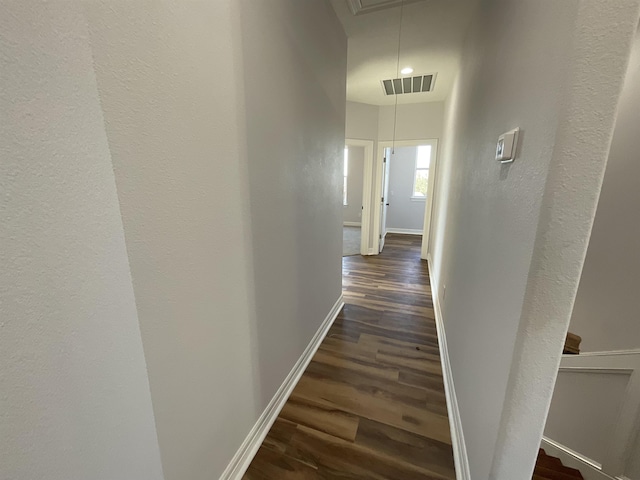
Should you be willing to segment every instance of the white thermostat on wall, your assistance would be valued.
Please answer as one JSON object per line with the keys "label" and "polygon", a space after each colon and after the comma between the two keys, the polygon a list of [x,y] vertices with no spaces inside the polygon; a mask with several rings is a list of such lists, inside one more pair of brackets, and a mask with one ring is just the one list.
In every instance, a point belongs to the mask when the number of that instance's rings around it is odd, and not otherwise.
{"label": "white thermostat on wall", "polygon": [[501,135],[498,140],[496,151],[496,160],[502,163],[512,163],[515,157],[519,127]]}

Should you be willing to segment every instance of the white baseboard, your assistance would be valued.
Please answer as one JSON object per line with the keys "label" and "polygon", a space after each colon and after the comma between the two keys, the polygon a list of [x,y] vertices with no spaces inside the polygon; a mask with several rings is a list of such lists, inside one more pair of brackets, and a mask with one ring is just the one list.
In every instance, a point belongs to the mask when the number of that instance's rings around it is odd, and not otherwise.
{"label": "white baseboard", "polygon": [[565,466],[572,468],[578,469],[586,480],[624,480],[623,477],[613,477],[602,472],[598,464],[557,442],[544,436],[541,443],[541,447],[549,455],[560,459]]}
{"label": "white baseboard", "polygon": [[343,221],[343,226],[348,226],[361,227],[361,222],[355,222],[347,221]]}
{"label": "white baseboard", "polygon": [[241,480],[269,431],[309,363],[344,305],[342,294],[324,320],[303,353],[294,366],[247,436],[220,478],[220,480]]}
{"label": "white baseboard", "polygon": [[454,385],[451,366],[449,359],[447,343],[442,313],[438,293],[438,280],[432,276],[432,261],[429,253],[427,258],[434,310],[440,353],[441,362],[449,420],[456,474],[456,480],[471,480],[468,458],[466,448],[458,405]]}
{"label": "white baseboard", "polygon": [[386,233],[402,234],[411,235],[422,235],[424,231],[417,229],[410,229],[390,228],[386,228]]}

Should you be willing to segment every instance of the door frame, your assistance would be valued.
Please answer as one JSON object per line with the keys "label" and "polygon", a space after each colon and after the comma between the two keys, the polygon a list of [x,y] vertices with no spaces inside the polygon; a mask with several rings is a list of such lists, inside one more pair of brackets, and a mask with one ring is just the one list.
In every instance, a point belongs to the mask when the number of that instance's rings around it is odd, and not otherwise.
{"label": "door frame", "polygon": [[374,157],[374,140],[347,138],[345,140],[345,146],[351,146],[364,147],[363,184],[361,226],[361,238],[360,255],[372,255],[371,248],[369,245],[369,241],[371,225],[372,182]]}
{"label": "door frame", "polygon": [[[422,237],[421,258],[425,259],[429,248],[430,231],[432,214],[438,154],[438,138],[426,138],[422,139],[395,141],[396,147],[408,147],[424,145],[432,145],[432,150],[428,188],[428,193],[425,205],[425,214]],[[378,244],[380,238],[381,228],[381,222],[380,218],[381,210],[381,202],[377,200],[382,197],[382,183],[384,152],[386,148],[393,148],[394,141],[379,141],[377,148],[377,156],[375,164],[375,186],[374,195],[371,200],[374,213],[373,218],[373,232],[374,244]],[[375,254],[377,254],[377,248],[375,248]]]}

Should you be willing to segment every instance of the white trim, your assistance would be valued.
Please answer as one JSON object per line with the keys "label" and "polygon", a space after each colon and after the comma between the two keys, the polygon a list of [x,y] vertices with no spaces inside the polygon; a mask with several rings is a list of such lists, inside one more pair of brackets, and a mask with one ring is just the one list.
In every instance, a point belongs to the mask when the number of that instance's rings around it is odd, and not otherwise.
{"label": "white trim", "polygon": [[348,138],[344,140],[346,146],[359,146],[364,147],[363,184],[361,226],[361,242],[360,251],[361,255],[371,255],[370,251],[374,248],[369,244],[371,223],[372,188],[373,169],[374,159],[374,140],[365,140]]}
{"label": "white trim", "polygon": [[348,226],[361,227],[361,222],[355,222],[347,221],[343,221],[343,226]]}
{"label": "white trim", "polygon": [[422,235],[423,231],[419,229],[411,229],[391,228],[387,228],[385,234],[386,236],[386,233],[405,234],[410,235]]}
{"label": "white trim", "polygon": [[240,480],[245,473],[270,429],[321,343],[344,305],[342,294],[333,306],[306,348],[291,370],[266,408],[260,416],[221,476],[219,480]]}
{"label": "white trim", "polygon": [[623,480],[624,477],[613,477],[603,472],[598,464],[563,445],[546,437],[542,437],[541,447],[549,455],[560,459],[565,466],[579,470],[583,476],[585,480]]}
{"label": "white trim", "polygon": [[634,368],[616,368],[594,367],[563,367],[559,367],[559,372],[583,373],[598,374],[620,374],[629,376],[634,373]]}
{"label": "white trim", "polygon": [[[629,349],[627,350],[620,350],[604,351],[584,352],[580,352],[580,357],[595,356],[602,356],[625,355],[640,355],[640,349]],[[573,357],[575,355],[567,354],[566,357],[569,358]]]}
{"label": "white trim", "polygon": [[440,356],[444,382],[447,407],[453,451],[456,475],[456,480],[471,480],[468,458],[461,420],[448,353],[448,349],[442,312],[438,295],[438,280],[432,276],[432,261],[429,253],[427,260],[437,332],[438,341],[440,348]]}
{"label": "white trim", "polygon": [[[414,162],[413,177],[412,188],[412,192],[411,199],[414,200],[421,199],[426,201],[427,197],[415,196],[416,188],[416,183],[418,170],[427,170],[427,175],[429,178],[430,172],[431,163],[431,159],[433,152],[433,147],[434,146],[430,145],[429,156],[429,167],[423,168],[418,169],[418,154],[416,150],[416,156]],[[428,178],[428,187],[430,182]]]}
{"label": "white trim", "polygon": [[432,147],[429,172],[427,199],[424,212],[423,231],[424,231],[421,248],[421,258],[426,259],[430,249],[431,229],[431,222],[433,211],[433,207],[435,199],[436,181],[436,176],[438,164],[439,148],[438,140],[436,138]]}

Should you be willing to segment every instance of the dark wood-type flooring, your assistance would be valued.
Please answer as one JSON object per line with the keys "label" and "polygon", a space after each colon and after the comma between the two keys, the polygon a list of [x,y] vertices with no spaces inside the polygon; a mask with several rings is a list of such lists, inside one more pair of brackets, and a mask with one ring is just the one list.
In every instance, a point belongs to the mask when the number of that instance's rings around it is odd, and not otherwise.
{"label": "dark wood-type flooring", "polygon": [[582,474],[576,469],[564,466],[560,459],[547,455],[543,449],[540,449],[537,460],[533,477],[533,480],[583,480]]}
{"label": "dark wood-type flooring", "polygon": [[419,257],[421,237],[389,234],[383,254],[373,257],[352,256],[343,258],[343,287],[346,304],[297,385],[243,478],[250,480],[326,479],[385,479],[401,480],[455,479],[453,456],[427,266]]}

